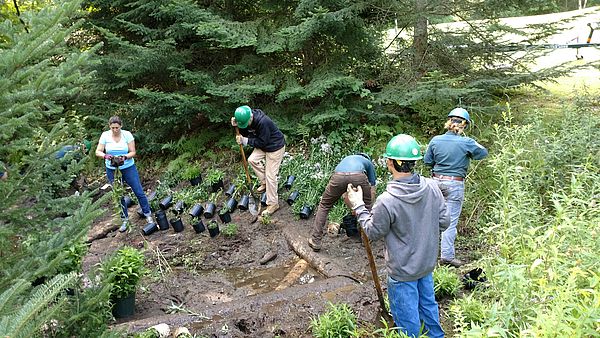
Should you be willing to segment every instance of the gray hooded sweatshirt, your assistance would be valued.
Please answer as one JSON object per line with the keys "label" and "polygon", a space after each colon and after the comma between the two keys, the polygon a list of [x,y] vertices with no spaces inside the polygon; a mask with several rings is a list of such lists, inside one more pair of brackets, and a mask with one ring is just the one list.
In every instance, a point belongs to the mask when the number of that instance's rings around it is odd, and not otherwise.
{"label": "gray hooded sweatshirt", "polygon": [[448,227],[449,219],[444,199],[436,181],[414,174],[410,182],[393,180],[387,183],[386,191],[378,196],[370,214],[363,204],[355,209],[359,222],[370,240],[385,239],[385,257],[388,275],[397,281],[412,281],[420,279],[433,271],[436,265],[439,247],[439,233]]}

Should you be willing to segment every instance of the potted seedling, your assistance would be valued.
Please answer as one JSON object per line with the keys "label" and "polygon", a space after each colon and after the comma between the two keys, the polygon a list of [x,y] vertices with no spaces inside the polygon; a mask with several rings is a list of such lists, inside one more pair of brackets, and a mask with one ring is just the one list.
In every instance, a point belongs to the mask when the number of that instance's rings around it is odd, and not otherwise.
{"label": "potted seedling", "polygon": [[209,189],[213,192],[217,192],[218,190],[223,188],[223,182],[224,172],[218,169],[214,168],[208,171],[206,179],[206,185],[211,188]]}
{"label": "potted seedling", "polygon": [[208,224],[208,226],[207,227],[211,238],[214,237],[216,237],[220,232],[218,225],[218,224],[215,220],[211,220]]}
{"label": "potted seedling", "polygon": [[223,223],[227,223],[231,222],[231,216],[230,212],[231,212],[225,204],[220,210],[219,213],[219,218]]}
{"label": "potted seedling", "polygon": [[181,218],[181,214],[183,213],[186,206],[185,201],[181,200],[175,204],[175,205],[172,210],[174,216],[175,217],[170,220],[170,223],[173,228],[175,232],[180,232],[184,230],[184,227],[183,222]]}
{"label": "potted seedling", "polygon": [[212,193],[209,198],[209,200],[206,204],[204,208],[204,217],[207,218],[211,218],[213,217],[216,210],[216,201],[219,194],[220,193]]}
{"label": "potted seedling", "polygon": [[135,295],[137,286],[141,278],[145,274],[144,261],[144,255],[137,249],[125,246],[121,249],[108,261],[101,267],[105,282],[111,284],[111,293],[110,298],[113,304],[113,315],[117,318],[124,318],[133,315],[135,307]]}
{"label": "potted seedling", "polygon": [[196,186],[200,184],[202,182],[201,171],[200,167],[195,163],[187,167],[181,176],[182,179],[187,180],[189,181],[192,186]]}
{"label": "potted seedling", "polygon": [[192,224],[192,226],[194,230],[197,234],[201,233],[206,230],[206,228],[203,222],[199,217],[197,220],[197,221]]}
{"label": "potted seedling", "polygon": [[189,214],[192,217],[199,217],[203,214],[204,210],[204,208],[201,203],[197,203],[190,209]]}
{"label": "potted seedling", "polygon": [[160,201],[159,206],[161,210],[166,210],[171,207],[171,206],[173,202],[173,196],[174,195],[170,194],[169,195],[165,197]]}

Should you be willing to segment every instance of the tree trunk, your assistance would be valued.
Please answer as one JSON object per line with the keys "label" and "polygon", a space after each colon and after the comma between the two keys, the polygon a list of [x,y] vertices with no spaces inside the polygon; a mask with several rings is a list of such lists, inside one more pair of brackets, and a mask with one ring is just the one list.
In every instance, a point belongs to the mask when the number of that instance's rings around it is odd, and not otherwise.
{"label": "tree trunk", "polygon": [[587,0],[579,0],[579,9],[583,9],[586,8]]}
{"label": "tree trunk", "polygon": [[420,79],[424,75],[425,71],[423,64],[427,50],[428,40],[428,28],[427,26],[428,22],[425,13],[427,4],[427,0],[415,0],[414,6],[416,15],[414,25],[413,50],[414,48],[413,64],[412,68],[416,80]]}

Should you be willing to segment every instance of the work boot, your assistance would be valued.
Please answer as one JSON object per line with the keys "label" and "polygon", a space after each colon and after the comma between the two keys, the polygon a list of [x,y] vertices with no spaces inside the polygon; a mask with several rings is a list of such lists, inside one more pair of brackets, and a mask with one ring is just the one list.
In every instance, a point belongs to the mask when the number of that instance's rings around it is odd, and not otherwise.
{"label": "work boot", "polygon": [[124,219],[122,224],[120,228],[119,229],[120,232],[125,232],[127,230],[128,226],[128,220],[126,219]]}
{"label": "work boot", "polygon": [[263,216],[271,215],[275,213],[279,208],[279,204],[274,204],[272,205],[268,205],[266,209],[260,214]]}
{"label": "work boot", "polygon": [[321,246],[320,242],[317,241],[312,238],[311,237],[308,241],[308,245],[313,249],[313,251],[317,252],[321,250]]}
{"label": "work boot", "polygon": [[256,190],[257,193],[262,193],[266,191],[266,185],[265,183],[261,183],[261,184]]}
{"label": "work boot", "polygon": [[452,266],[458,268],[460,267],[465,264],[460,260],[456,258],[454,258],[450,260],[441,258],[440,261],[440,265]]}

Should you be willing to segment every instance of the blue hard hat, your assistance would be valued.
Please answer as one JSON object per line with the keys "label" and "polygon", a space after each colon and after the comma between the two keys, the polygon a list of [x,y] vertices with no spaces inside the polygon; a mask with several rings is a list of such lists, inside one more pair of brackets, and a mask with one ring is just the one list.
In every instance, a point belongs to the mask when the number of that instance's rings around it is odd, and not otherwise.
{"label": "blue hard hat", "polygon": [[470,124],[471,122],[470,117],[468,111],[463,108],[454,108],[448,115],[448,117],[457,117],[461,118],[465,120]]}

